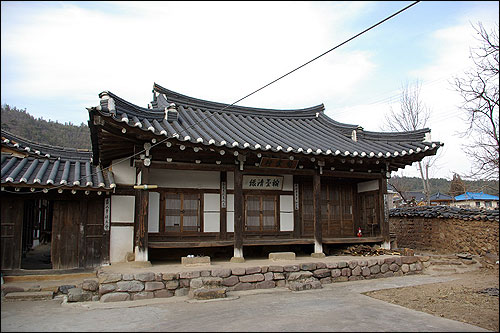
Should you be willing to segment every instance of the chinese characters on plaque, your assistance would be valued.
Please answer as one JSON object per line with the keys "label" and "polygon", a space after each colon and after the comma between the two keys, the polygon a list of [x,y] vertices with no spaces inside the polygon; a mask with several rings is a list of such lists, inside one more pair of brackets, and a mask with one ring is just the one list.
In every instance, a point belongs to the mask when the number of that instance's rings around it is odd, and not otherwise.
{"label": "chinese characters on plaque", "polygon": [[110,198],[105,198],[104,203],[104,231],[109,231],[110,227]]}
{"label": "chinese characters on plaque", "polygon": [[274,158],[262,157],[260,164],[260,167],[279,168],[285,168],[296,169],[298,162],[298,160],[294,160],[284,159]]}
{"label": "chinese characters on plaque", "polygon": [[243,189],[267,190],[282,190],[283,184],[283,176],[273,176],[243,175]]}

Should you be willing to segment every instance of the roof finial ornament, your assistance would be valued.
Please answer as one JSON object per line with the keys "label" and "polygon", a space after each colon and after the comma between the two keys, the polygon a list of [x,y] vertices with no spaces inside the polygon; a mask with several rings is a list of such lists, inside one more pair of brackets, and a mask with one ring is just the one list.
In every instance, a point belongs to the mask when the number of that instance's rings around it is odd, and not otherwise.
{"label": "roof finial ornament", "polygon": [[178,114],[175,103],[170,103],[168,107],[169,108],[165,108],[165,119],[169,122],[177,121],[178,119]]}

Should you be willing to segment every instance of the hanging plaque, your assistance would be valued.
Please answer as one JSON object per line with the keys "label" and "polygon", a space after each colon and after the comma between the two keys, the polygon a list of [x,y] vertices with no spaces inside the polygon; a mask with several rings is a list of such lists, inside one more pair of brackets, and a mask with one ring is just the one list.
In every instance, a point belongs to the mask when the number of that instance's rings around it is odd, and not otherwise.
{"label": "hanging plaque", "polygon": [[269,190],[282,190],[283,184],[283,176],[272,176],[250,175],[243,175],[243,182],[242,189]]}
{"label": "hanging plaque", "polygon": [[225,182],[221,182],[221,208],[227,208],[227,183],[224,181]]}
{"label": "hanging plaque", "polygon": [[110,227],[110,198],[105,198],[104,203],[104,231],[109,231]]}
{"label": "hanging plaque", "polygon": [[281,168],[296,169],[299,160],[281,159],[277,158],[261,157],[260,167],[277,168]]}
{"label": "hanging plaque", "polygon": [[299,210],[299,184],[295,183],[294,186],[294,206],[295,210]]}

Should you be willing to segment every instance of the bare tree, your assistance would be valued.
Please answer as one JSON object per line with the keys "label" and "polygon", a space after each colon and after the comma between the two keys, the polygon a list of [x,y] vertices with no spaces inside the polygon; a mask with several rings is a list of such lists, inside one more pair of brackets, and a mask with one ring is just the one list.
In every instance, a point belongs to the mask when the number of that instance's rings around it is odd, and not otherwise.
{"label": "bare tree", "polygon": [[464,73],[463,77],[455,77],[453,83],[455,90],[459,92],[463,99],[462,109],[466,114],[469,127],[462,135],[470,139],[469,143],[463,145],[463,149],[473,162],[470,178],[495,179],[499,180],[499,28],[498,24],[489,33],[482,24],[478,23],[474,28],[478,36],[479,47],[470,48],[470,57],[473,62],[472,68]]}
{"label": "bare tree", "polygon": [[[402,85],[400,99],[400,110],[394,110],[391,106],[389,114],[385,114],[385,129],[392,131],[412,131],[425,128],[430,115],[430,110],[422,101],[420,97],[421,85],[417,80],[412,86],[408,83]],[[426,197],[427,205],[430,205],[430,200],[429,169],[433,164],[435,159],[427,157],[417,163],[417,168],[420,174],[422,181],[423,191]]]}

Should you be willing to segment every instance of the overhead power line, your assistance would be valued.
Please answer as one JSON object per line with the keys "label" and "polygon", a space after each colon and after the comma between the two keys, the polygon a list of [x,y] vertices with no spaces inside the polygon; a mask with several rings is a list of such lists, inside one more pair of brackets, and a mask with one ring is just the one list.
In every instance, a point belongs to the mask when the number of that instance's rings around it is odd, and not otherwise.
{"label": "overhead power line", "polygon": [[[396,16],[420,2],[421,1],[416,1],[411,4],[396,12],[373,25],[348,39],[317,56],[283,75],[259,88],[234,102],[220,109],[215,111],[210,115],[198,121],[176,133],[163,139],[152,145],[150,149],[174,137],[174,135],[179,134],[214,116],[218,112],[220,112],[236,104],[260,91],[282,79],[300,69],[329,53],[351,41],[376,27]],[[119,164],[129,160],[129,159],[146,152],[143,150],[120,160],[114,164]],[[49,189],[50,190],[59,188],[65,185],[60,185]],[[13,192],[4,190],[5,192],[18,193],[24,193],[22,192]],[[109,167],[101,169],[103,171],[108,170]],[[38,193],[43,191],[36,191],[30,193]]]}

